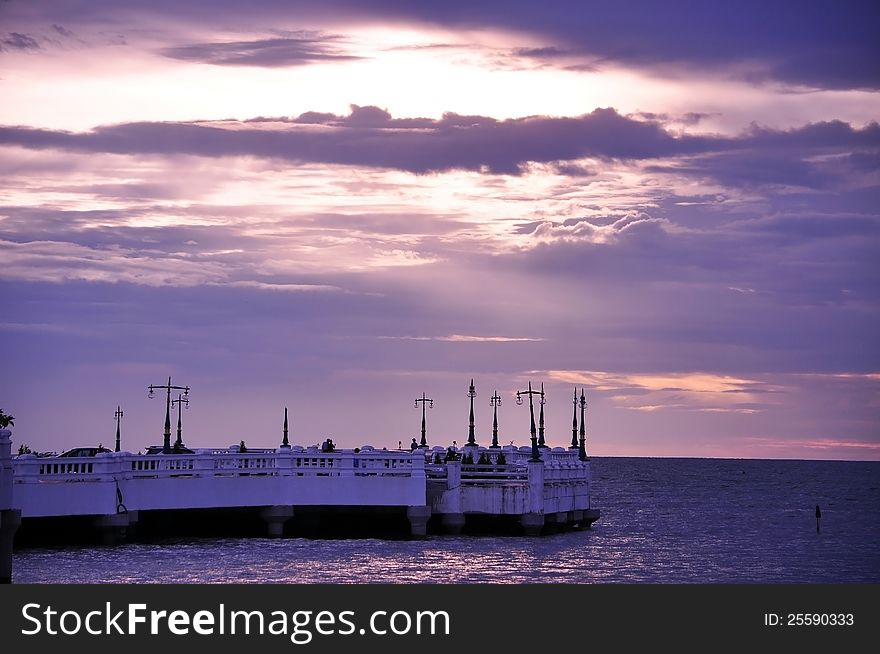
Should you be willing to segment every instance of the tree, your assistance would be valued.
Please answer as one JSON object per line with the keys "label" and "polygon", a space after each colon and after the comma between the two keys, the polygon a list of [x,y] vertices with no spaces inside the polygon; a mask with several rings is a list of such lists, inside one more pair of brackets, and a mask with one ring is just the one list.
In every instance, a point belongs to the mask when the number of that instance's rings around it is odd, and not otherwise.
{"label": "tree", "polygon": [[0,429],[6,429],[9,427],[14,426],[14,416],[8,415],[0,408]]}

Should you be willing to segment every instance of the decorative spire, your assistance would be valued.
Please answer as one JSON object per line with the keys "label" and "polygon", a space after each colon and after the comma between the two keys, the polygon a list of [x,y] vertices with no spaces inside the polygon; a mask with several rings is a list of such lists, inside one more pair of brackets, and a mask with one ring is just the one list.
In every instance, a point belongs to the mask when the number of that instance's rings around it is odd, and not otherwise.
{"label": "decorative spire", "polygon": [[498,430],[497,411],[497,407],[501,405],[501,397],[498,395],[496,390],[490,400],[490,406],[494,407],[493,426],[492,448],[499,448],[498,439]]}
{"label": "decorative spire", "polygon": [[570,448],[573,449],[578,449],[578,432],[577,411],[578,399],[577,394],[577,390],[575,387],[574,392],[573,406],[574,404],[573,413],[572,432],[572,436]]}
{"label": "decorative spire", "polygon": [[182,407],[178,406],[178,412],[177,431],[176,438],[175,447],[182,447],[182,427],[181,412],[181,408]]}
{"label": "decorative spire", "polygon": [[539,402],[540,406],[539,428],[538,447],[542,448],[546,448],[548,447],[545,442],[544,431],[545,433],[544,424],[544,409],[545,399],[543,383],[542,381],[541,385],[540,398]]}
{"label": "decorative spire", "polygon": [[186,405],[188,409],[188,398],[180,393],[177,399],[171,401],[171,404],[178,404],[177,435],[173,450],[178,453],[184,446],[182,439],[182,419],[181,414],[182,406]]}
{"label": "decorative spire", "polygon": [[583,388],[581,389],[580,406],[581,411],[580,424],[579,460],[584,461],[589,460],[585,448],[585,409],[587,405]]}
{"label": "decorative spire", "polygon": [[474,401],[476,393],[475,392],[474,380],[472,378],[471,380],[468,393],[470,400],[469,427],[467,445],[472,446],[476,446],[475,435]]}
{"label": "decorative spire", "polygon": [[170,412],[171,408],[171,377],[169,376],[167,385],[166,406],[166,412],[163,439],[163,453],[169,453],[171,450],[170,444],[171,428]]}
{"label": "decorative spire", "polygon": [[283,439],[281,447],[288,448],[290,447],[288,435],[288,409],[286,406],[284,411],[283,434]]}

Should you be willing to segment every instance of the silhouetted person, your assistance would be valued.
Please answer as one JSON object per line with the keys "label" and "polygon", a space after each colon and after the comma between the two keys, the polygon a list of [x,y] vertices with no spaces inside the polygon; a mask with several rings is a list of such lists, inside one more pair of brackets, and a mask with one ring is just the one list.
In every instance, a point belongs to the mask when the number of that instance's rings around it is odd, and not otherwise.
{"label": "silhouetted person", "polygon": [[241,440],[239,448],[240,453],[245,453],[247,452],[247,448],[245,444],[244,440]]}
{"label": "silhouetted person", "polygon": [[815,509],[816,525],[816,529],[817,533],[820,533],[820,527],[821,511],[819,505],[817,504]]}
{"label": "silhouetted person", "polygon": [[417,438],[413,437],[411,443],[411,451],[413,451],[417,449],[418,448],[418,444],[416,439]]}

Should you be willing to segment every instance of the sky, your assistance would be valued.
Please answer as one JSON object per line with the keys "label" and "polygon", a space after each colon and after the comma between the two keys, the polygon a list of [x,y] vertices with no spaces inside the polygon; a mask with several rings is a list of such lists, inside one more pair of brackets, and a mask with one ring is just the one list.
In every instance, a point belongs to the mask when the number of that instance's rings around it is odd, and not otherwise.
{"label": "sky", "polygon": [[122,406],[123,448],[134,451],[162,441],[164,400],[146,396],[149,384],[189,385],[191,404],[183,413],[184,440],[188,446],[277,446],[285,407],[290,409],[292,443],[395,448],[418,434],[421,416],[413,399],[427,393],[430,445],[467,439],[468,383],[474,378],[477,441],[490,443],[492,392],[499,392],[499,441],[528,444],[529,408],[515,404],[515,391],[544,384],[548,443],[568,447],[575,387],[587,396],[587,452],[596,455],[880,460],[880,40],[880,4],[869,2],[622,3],[562,0],[486,2],[213,0],[0,0],[0,408],[15,416],[14,440],[43,452],[114,441],[116,406]]}

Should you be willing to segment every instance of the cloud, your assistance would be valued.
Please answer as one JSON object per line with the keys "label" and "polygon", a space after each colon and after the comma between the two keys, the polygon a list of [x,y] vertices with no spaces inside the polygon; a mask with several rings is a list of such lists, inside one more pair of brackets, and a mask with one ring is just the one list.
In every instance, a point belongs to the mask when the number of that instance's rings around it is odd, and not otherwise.
{"label": "cloud", "polygon": [[544,61],[579,54],[586,66],[617,65],[653,70],[660,75],[675,75],[686,71],[703,70],[751,80],[757,83],[777,81],[793,85],[831,89],[880,88],[880,51],[874,34],[880,12],[871,2],[820,2],[805,13],[797,0],[775,3],[771,9],[761,0],[746,0],[722,9],[696,0],[677,4],[674,11],[661,4],[642,5],[635,12],[629,6],[612,3],[586,4],[577,0],[550,0],[542,3],[489,1],[476,6],[466,0],[452,0],[437,7],[402,1],[384,3],[363,13],[415,20],[454,29],[501,29],[529,35],[544,44],[521,49],[521,56],[530,54]]}
{"label": "cloud", "polygon": [[0,51],[8,51],[12,50],[27,51],[32,51],[42,49],[35,38],[26,34],[16,32],[12,32],[0,37]]}
{"label": "cloud", "polygon": [[330,61],[349,61],[361,58],[346,53],[336,46],[342,37],[302,31],[292,36],[243,41],[196,43],[165,48],[160,51],[163,55],[170,58],[222,66],[249,66],[272,67],[297,66]]}
{"label": "cloud", "polygon": [[648,373],[613,373],[596,371],[548,370],[546,375],[554,380],[589,386],[598,390],[613,392],[619,392],[624,390],[669,391],[709,394],[714,395],[733,392],[752,392],[763,384],[756,380],[712,373],[699,372],[654,374]]}
{"label": "cloud", "polygon": [[[210,32],[227,32],[243,25],[271,26],[296,24],[319,25],[339,30],[354,26],[386,23],[459,31],[500,33],[520,41],[520,57],[532,56],[547,64],[556,60],[564,67],[581,66],[613,66],[650,71],[659,76],[680,76],[695,72],[748,80],[756,84],[781,83],[797,87],[829,89],[880,89],[880,49],[875,33],[880,12],[875,3],[858,0],[815,1],[806,12],[800,0],[781,0],[769,6],[763,0],[744,0],[721,8],[698,0],[683,0],[672,10],[660,2],[633,8],[619,3],[585,3],[580,0],[546,0],[538,4],[529,0],[488,0],[478,3],[467,0],[448,0],[442,4],[393,0],[365,3],[354,0],[254,0],[245,4],[235,0],[214,0],[208,9],[200,3],[155,0],[147,7],[134,0],[100,0],[72,5],[56,0],[39,3],[40,9],[12,7],[14,17],[33,22],[46,15],[65,25],[87,26],[105,22],[165,25],[171,22]],[[276,66],[289,56],[243,41],[244,47],[200,48],[180,51],[185,58],[243,61],[250,65]],[[291,64],[302,62],[295,46],[290,54]]]}
{"label": "cloud", "polygon": [[57,34],[66,38],[75,38],[75,33],[61,25],[57,24],[53,24],[52,28]]}
{"label": "cloud", "polygon": [[498,336],[480,336],[472,335],[452,334],[445,336],[380,336],[377,338],[388,340],[438,341],[447,342],[488,343],[532,342],[540,342],[545,340],[544,338],[524,337]]}
{"label": "cloud", "polygon": [[208,285],[215,286],[224,286],[234,288],[248,288],[271,291],[284,292],[339,292],[345,290],[337,286],[322,284],[299,284],[263,282],[251,280],[238,280],[240,281],[222,282],[208,282]]}
{"label": "cloud", "polygon": [[[637,160],[738,151],[769,153],[793,152],[797,154],[862,151],[874,152],[880,145],[880,125],[873,123],[860,129],[839,121],[811,124],[791,130],[774,130],[756,127],[736,138],[707,135],[673,135],[660,124],[628,118],[611,109],[599,109],[579,117],[563,118],[540,116],[503,120],[447,113],[440,119],[394,119],[384,109],[354,106],[349,117],[309,113],[270,129],[264,125],[250,128],[245,124],[224,122],[192,123],[132,123],[99,127],[89,132],[77,133],[20,127],[0,127],[0,143],[34,149],[52,148],[80,152],[209,156],[253,156],[300,162],[369,166],[424,173],[459,169],[518,175],[529,162],[555,163],[593,157],[602,159]],[[794,160],[795,169],[780,174],[808,179],[809,165]],[[658,172],[674,168],[657,167]]]}
{"label": "cloud", "polygon": [[639,412],[680,411],[750,415],[761,412],[779,403],[772,395],[782,391],[782,387],[763,380],[708,372],[620,373],[596,371],[550,370],[545,373],[551,380],[583,386],[607,394],[617,408]]}

